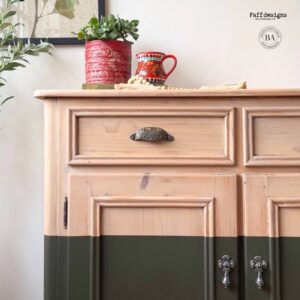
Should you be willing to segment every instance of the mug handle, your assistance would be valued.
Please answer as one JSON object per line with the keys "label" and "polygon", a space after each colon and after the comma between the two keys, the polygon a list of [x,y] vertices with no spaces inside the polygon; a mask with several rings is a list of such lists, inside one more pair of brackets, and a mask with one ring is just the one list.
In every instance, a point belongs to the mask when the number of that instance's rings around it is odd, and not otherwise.
{"label": "mug handle", "polygon": [[166,73],[166,77],[167,79],[172,72],[173,72],[177,65],[177,60],[175,56],[170,54],[167,55],[163,58],[162,63],[167,59],[170,58],[174,60],[174,64],[172,68],[171,68],[169,72]]}

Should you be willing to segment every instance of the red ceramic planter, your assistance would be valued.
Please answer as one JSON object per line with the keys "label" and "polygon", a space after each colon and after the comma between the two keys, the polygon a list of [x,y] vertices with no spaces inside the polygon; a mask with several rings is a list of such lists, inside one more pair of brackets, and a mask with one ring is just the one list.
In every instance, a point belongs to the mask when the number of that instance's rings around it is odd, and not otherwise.
{"label": "red ceramic planter", "polygon": [[86,73],[86,83],[108,84],[123,83],[127,82],[131,75],[131,43],[127,42],[112,40],[94,40],[86,43],[85,48],[85,59],[86,63],[85,67]]}

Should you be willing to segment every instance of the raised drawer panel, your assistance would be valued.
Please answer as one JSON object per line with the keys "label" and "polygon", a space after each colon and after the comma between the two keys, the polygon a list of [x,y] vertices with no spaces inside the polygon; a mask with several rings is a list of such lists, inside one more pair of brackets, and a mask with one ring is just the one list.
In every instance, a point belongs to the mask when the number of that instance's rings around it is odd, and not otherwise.
{"label": "raised drawer panel", "polygon": [[246,166],[291,166],[300,165],[300,108],[254,108],[248,109],[246,108],[243,115],[244,119],[244,161]]}
{"label": "raised drawer panel", "polygon": [[[74,109],[69,111],[69,130],[70,134],[69,143],[69,165],[84,165],[89,164],[93,165],[112,164],[141,164],[145,165],[156,164],[168,164],[229,165],[234,163],[234,112],[232,108],[171,108],[163,108],[147,107],[142,109],[133,107],[134,108],[88,109]],[[138,130],[145,127],[158,127],[163,129],[174,137],[174,141],[150,142],[130,140],[130,136]]]}

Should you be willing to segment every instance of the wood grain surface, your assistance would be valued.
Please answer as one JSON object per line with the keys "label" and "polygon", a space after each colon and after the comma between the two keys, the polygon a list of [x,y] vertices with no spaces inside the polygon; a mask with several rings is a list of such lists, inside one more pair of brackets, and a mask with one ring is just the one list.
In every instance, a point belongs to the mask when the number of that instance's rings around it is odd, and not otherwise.
{"label": "wood grain surface", "polygon": [[244,236],[250,236],[287,237],[300,237],[300,174],[278,175],[244,175],[244,199],[243,203],[244,221]]}
{"label": "wood grain surface", "polygon": [[[89,212],[92,207],[85,202],[106,196],[96,192],[92,198],[92,190],[112,186],[108,179],[123,174],[119,179],[119,183],[114,185],[114,197],[124,197],[129,180],[136,175],[140,182],[145,174],[158,174],[151,179],[178,176],[186,176],[171,187],[165,182],[160,183],[163,188],[176,192],[171,195],[186,200],[190,197],[211,197],[215,199],[227,199],[222,205],[222,212],[218,213],[217,208],[221,201],[217,202],[215,214],[224,228],[220,230],[216,223],[214,231],[219,236],[231,234],[232,222],[238,222],[237,229],[239,235],[285,235],[289,236],[299,234],[296,227],[299,210],[295,207],[281,208],[281,198],[297,202],[300,194],[298,177],[300,173],[299,167],[295,161],[298,147],[300,98],[298,90],[274,90],[264,93],[251,91],[252,98],[241,96],[237,93],[225,91],[229,97],[220,96],[220,91],[209,92],[209,97],[205,94],[190,96],[174,92],[167,97],[137,94],[131,96],[126,94],[118,95],[97,91],[97,97],[82,93],[64,91],[63,97],[52,91],[52,99],[45,100],[45,234],[63,236],[92,233]],[[150,124],[165,125],[168,131],[182,134],[192,128],[193,138],[197,140],[193,147],[178,145],[174,149],[175,157],[168,158],[169,164],[151,164],[151,155],[156,155],[161,163],[170,153],[161,151],[167,144],[162,144],[147,154],[148,144],[137,144],[127,156],[128,164],[118,163],[118,155],[128,153],[121,147],[117,147],[121,137],[143,124],[129,121],[137,119],[146,121]],[[234,164],[222,165],[215,163],[185,163],[178,155],[202,156],[217,153],[219,145],[225,146],[227,138],[221,139],[221,120],[224,116],[224,107],[235,111],[230,124],[231,146],[224,149],[233,149],[227,152]],[[199,193],[204,186],[207,192],[211,186],[204,178],[209,175],[216,179],[216,175],[237,175],[237,190],[224,191],[224,187],[216,190],[222,191],[219,196],[213,193]],[[200,208],[192,208],[187,214],[179,212],[181,222],[192,222],[187,228],[197,228],[197,234],[203,234],[205,228],[199,229],[198,222],[202,224],[203,212]],[[271,218],[270,211],[263,207],[261,203],[268,205],[269,198],[274,200],[271,204],[279,209],[280,222],[271,229],[265,221]],[[80,204],[70,217],[68,230],[63,227],[63,210],[65,197],[69,198],[69,209],[71,210],[73,198]],[[269,158],[279,154],[279,158],[266,160],[263,165],[252,166],[244,165],[252,148],[254,153]],[[166,220],[172,220],[180,209],[174,207],[170,209],[160,208],[148,208],[146,213],[150,216],[162,213]],[[89,155],[100,154],[103,148],[107,156],[99,164],[99,156],[95,161],[88,159],[82,160],[78,165],[70,163],[79,152]],[[106,208],[101,209],[104,214],[103,222],[114,220],[116,215],[123,214],[127,208]],[[133,190],[129,197],[153,197],[170,195],[168,190],[163,193],[140,194],[140,190]],[[106,144],[101,144],[97,138],[105,133],[105,126],[109,131],[116,129],[116,145],[110,140],[111,132],[105,136]],[[255,133],[250,134],[251,129],[246,116],[253,114],[262,114],[254,121]],[[80,125],[82,131],[76,132],[73,121],[77,112],[83,119]],[[137,215],[136,224],[140,224],[140,207],[127,211],[128,215]],[[103,179],[89,185],[84,185],[84,181],[99,176]],[[269,194],[266,199],[263,178],[268,178]],[[117,124],[119,118],[123,120],[126,128],[124,134]],[[148,159],[143,159],[143,163],[135,163],[138,155],[147,155]],[[168,228],[164,224],[164,232],[180,232],[181,229]],[[201,179],[196,183],[187,178],[200,175]],[[244,173],[253,176],[244,183],[242,179]],[[79,184],[71,184],[69,179],[77,176]],[[86,224],[81,223],[76,214],[83,214]],[[209,110],[213,116],[204,116],[199,113]],[[78,136],[85,140],[77,148]],[[206,130],[205,136],[203,129],[212,125],[213,131]],[[111,226],[105,226],[102,232],[109,232]],[[89,138],[90,126],[96,129],[90,131],[95,137]],[[190,234],[191,230],[184,229],[181,234]],[[290,162],[281,165],[279,159]],[[224,126],[223,137],[228,137]],[[199,214],[197,221],[191,216]],[[232,214],[237,216],[237,221],[233,218]],[[174,123],[168,123],[170,117]],[[218,117],[220,110],[223,115]],[[189,114],[185,118],[182,114]]]}
{"label": "wood grain surface", "polygon": [[[133,106],[128,108],[84,109],[79,109],[70,110],[68,123],[70,135],[69,139],[70,157],[70,165],[82,165],[125,164],[129,165],[134,164],[154,164],[158,165],[167,164],[173,164],[175,159],[177,164],[185,164],[226,165],[234,163],[234,108],[217,108],[181,107],[177,106],[166,109],[159,107],[139,107]],[[129,137],[143,127],[154,127],[163,129],[174,137],[174,141],[149,142],[133,141]]]}
{"label": "wood grain surface", "polygon": [[37,90],[34,94],[35,98],[43,99],[47,98],[51,99],[64,98],[70,99],[79,98],[85,99],[86,98],[124,98],[129,97],[134,98],[136,97],[141,98],[145,98],[149,97],[158,100],[165,97],[180,98],[199,98],[206,97],[214,99],[215,98],[226,97],[236,97],[240,98],[247,97],[266,97],[264,98],[273,97],[300,97],[300,89],[239,89],[235,90],[229,89],[201,89],[165,90],[105,90],[107,91],[99,90]]}

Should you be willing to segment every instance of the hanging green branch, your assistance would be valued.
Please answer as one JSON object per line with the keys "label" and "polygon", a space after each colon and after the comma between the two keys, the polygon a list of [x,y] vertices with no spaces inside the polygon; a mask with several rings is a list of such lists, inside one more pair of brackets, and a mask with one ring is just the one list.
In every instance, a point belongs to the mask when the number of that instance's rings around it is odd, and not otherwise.
{"label": "hanging green branch", "polygon": [[[16,15],[16,11],[14,8],[14,4],[21,1],[19,0],[4,0],[3,5],[0,9],[0,88],[5,85],[6,81],[3,77],[3,73],[9,71],[13,71],[19,68],[24,68],[29,63],[26,57],[29,56],[37,56],[41,53],[46,53],[50,54],[53,46],[46,42],[42,42],[42,41],[38,44],[31,44],[29,40],[26,44],[19,38],[15,34],[18,27],[23,25],[14,21],[12,17]],[[0,101],[0,105],[2,105],[9,100],[13,98],[13,95]]]}

